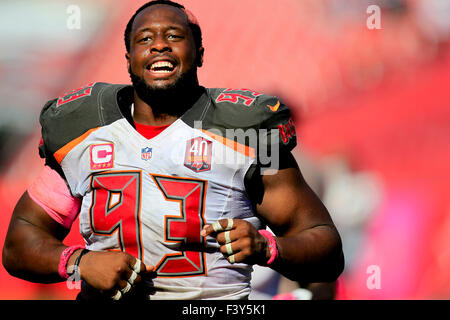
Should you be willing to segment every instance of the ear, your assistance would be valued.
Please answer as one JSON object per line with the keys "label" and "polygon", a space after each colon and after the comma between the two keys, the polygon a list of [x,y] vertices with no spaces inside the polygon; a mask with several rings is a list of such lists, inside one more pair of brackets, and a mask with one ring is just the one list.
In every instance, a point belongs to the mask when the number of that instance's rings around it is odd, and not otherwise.
{"label": "ear", "polygon": [[130,70],[130,54],[127,52],[125,55],[125,57],[127,61],[127,70]]}
{"label": "ear", "polygon": [[198,49],[197,64],[198,67],[202,67],[203,63],[204,51],[204,47],[201,47]]}

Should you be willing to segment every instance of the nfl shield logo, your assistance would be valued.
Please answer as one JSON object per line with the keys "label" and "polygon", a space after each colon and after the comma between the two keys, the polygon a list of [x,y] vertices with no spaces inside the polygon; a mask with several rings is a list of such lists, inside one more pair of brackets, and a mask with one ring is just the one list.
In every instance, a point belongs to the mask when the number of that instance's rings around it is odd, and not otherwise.
{"label": "nfl shield logo", "polygon": [[144,160],[149,160],[152,156],[152,148],[145,147],[147,148],[142,148],[141,151],[141,159]]}

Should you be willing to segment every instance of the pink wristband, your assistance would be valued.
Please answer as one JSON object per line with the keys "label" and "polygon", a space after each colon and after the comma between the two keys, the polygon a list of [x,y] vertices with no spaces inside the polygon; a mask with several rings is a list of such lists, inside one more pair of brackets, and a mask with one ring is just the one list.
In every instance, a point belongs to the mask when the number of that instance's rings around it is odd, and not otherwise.
{"label": "pink wristband", "polygon": [[59,265],[58,270],[59,275],[64,279],[68,279],[70,277],[67,273],[66,266],[68,261],[70,257],[75,251],[79,249],[84,248],[84,246],[80,245],[75,245],[73,246],[67,247],[62,253],[60,257]]}
{"label": "pink wristband", "polygon": [[269,248],[271,256],[270,257],[266,264],[268,266],[270,266],[275,260],[278,256],[278,250],[276,241],[274,237],[269,231],[265,230],[258,230],[258,232],[262,235],[268,240],[269,244]]}

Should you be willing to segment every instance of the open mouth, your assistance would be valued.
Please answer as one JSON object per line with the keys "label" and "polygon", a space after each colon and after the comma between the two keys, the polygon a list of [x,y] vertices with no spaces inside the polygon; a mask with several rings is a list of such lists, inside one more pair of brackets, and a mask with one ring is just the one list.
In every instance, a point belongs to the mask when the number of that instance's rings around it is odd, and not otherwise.
{"label": "open mouth", "polygon": [[169,61],[164,60],[162,61],[157,61],[148,66],[147,69],[148,70],[152,73],[155,74],[168,74],[172,73],[175,69],[175,67],[173,63]]}

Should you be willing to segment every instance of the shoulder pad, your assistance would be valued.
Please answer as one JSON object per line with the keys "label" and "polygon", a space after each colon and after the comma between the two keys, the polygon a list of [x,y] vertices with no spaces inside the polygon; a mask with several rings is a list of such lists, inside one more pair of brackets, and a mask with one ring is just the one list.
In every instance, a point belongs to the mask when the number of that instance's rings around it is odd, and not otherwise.
{"label": "shoulder pad", "polygon": [[206,126],[223,131],[227,129],[235,129],[240,128],[244,130],[255,129],[261,132],[267,132],[266,139],[270,140],[270,136],[276,131],[279,136],[280,145],[284,148],[290,151],[296,146],[296,137],[295,128],[289,108],[280,100],[277,97],[259,93],[249,89],[243,89],[239,90],[231,89],[210,89],[210,94],[215,107],[206,120]]}
{"label": "shoulder pad", "polygon": [[220,122],[225,124],[229,127],[237,127],[241,128],[246,127],[253,127],[257,126],[278,112],[282,112],[284,110],[288,110],[286,106],[279,101],[276,97],[270,96],[248,89],[231,89],[215,89],[211,91],[211,97],[213,100],[216,107],[215,114],[215,118]]}
{"label": "shoulder pad", "polygon": [[123,117],[118,106],[117,99],[117,94],[119,90],[128,87],[125,85],[114,85],[106,83],[92,83],[69,92],[62,96],[47,102],[41,111],[39,120],[42,127],[42,135],[43,143],[40,147],[40,153],[41,157],[49,158],[58,150],[69,142],[77,138],[89,130],[95,128],[109,124]]}

